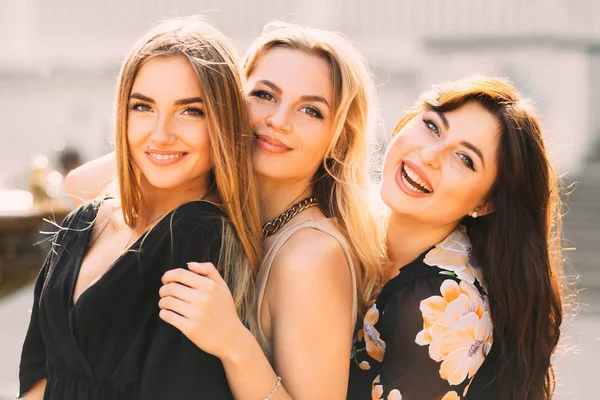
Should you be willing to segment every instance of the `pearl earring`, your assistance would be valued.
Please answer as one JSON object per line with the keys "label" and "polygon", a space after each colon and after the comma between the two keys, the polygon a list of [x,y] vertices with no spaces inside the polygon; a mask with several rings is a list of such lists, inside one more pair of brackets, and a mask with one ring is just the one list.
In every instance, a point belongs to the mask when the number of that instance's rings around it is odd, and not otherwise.
{"label": "pearl earring", "polygon": [[474,218],[477,218],[478,216],[478,215],[477,211],[473,211],[471,215],[473,219]]}

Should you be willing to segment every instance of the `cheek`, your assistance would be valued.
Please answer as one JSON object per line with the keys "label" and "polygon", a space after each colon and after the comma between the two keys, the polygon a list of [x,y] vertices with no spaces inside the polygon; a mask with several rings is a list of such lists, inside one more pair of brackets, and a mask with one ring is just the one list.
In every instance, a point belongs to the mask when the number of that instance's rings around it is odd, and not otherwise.
{"label": "cheek", "polygon": [[467,176],[471,173],[453,170],[447,173],[444,178],[444,188],[438,192],[440,198],[446,205],[449,209],[456,213],[461,215],[470,213],[474,208],[482,202],[489,190],[489,185],[479,177]]}
{"label": "cheek", "polygon": [[247,105],[248,113],[250,124],[253,129],[257,127],[260,122],[265,119],[265,106],[260,104],[256,100],[250,99],[247,101]]}
{"label": "cheek", "polygon": [[310,126],[306,125],[303,130],[305,139],[304,142],[306,146],[306,150],[305,152],[307,157],[311,157],[320,161],[321,161],[333,139],[333,130],[323,126]]}
{"label": "cheek", "polygon": [[386,174],[400,162],[402,157],[405,153],[405,142],[404,138],[397,134],[392,140],[388,147],[388,149],[384,161],[383,169],[383,173]]}
{"label": "cheek", "polygon": [[127,140],[130,147],[134,149],[143,143],[145,139],[148,135],[149,129],[149,125],[148,121],[145,121],[138,118],[129,118],[127,126]]}
{"label": "cheek", "polygon": [[206,156],[206,154],[210,154],[210,148],[211,142],[210,137],[209,126],[206,119],[200,122],[188,123],[185,127],[181,127],[180,132],[179,139],[184,142],[189,148],[194,150],[201,156]]}

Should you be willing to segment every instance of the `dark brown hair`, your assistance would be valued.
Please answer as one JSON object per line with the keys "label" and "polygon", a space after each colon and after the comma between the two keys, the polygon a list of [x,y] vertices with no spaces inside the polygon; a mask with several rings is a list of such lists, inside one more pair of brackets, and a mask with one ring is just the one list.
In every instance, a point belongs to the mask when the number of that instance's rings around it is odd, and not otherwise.
{"label": "dark brown hair", "polygon": [[394,132],[398,132],[413,117],[426,110],[449,112],[475,100],[496,117],[500,127],[500,136],[497,157],[497,177],[486,199],[494,210],[491,214],[477,218],[466,217],[463,222],[473,245],[474,257],[482,269],[488,292],[494,329],[494,346],[499,346],[500,367],[496,377],[496,386],[502,388],[502,397],[508,399],[551,399],[554,389],[554,374],[550,359],[558,344],[563,314],[562,298],[560,201],[557,178],[548,160],[536,110],[523,99],[509,81],[485,76],[474,76],[437,86],[423,95],[412,110],[400,121]]}

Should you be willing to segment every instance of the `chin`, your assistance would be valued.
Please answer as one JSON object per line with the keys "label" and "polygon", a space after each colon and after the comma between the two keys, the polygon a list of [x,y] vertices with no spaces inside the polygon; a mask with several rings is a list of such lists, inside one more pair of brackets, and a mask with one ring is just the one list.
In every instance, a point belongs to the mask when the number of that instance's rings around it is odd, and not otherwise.
{"label": "chin", "polygon": [[177,188],[186,182],[185,180],[181,179],[175,179],[172,177],[164,177],[150,176],[146,175],[146,180],[151,187],[158,189],[164,190]]}
{"label": "chin", "polygon": [[255,157],[253,165],[255,173],[259,176],[268,178],[273,179],[278,179],[282,180],[289,179],[293,179],[295,176],[293,168],[288,168],[287,163],[280,161],[269,160],[268,158],[259,157]]}

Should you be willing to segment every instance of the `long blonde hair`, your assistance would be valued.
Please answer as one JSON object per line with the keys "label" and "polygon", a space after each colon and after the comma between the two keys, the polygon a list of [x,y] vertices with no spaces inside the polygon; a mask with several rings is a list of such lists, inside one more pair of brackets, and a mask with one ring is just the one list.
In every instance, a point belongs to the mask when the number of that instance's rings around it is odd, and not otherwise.
{"label": "long blonde hair", "polygon": [[122,66],[119,77],[116,104],[116,135],[115,142],[118,174],[124,220],[131,227],[135,227],[139,216],[145,210],[139,183],[139,172],[132,159],[127,141],[127,129],[129,97],[135,77],[141,65],[150,58],[158,56],[185,56],[195,71],[203,91],[203,99],[206,106],[213,164],[209,194],[224,211],[228,219],[225,223],[220,263],[224,277],[230,286],[239,315],[243,320],[251,322],[254,294],[253,283],[260,256],[260,224],[258,199],[251,157],[251,134],[249,126],[244,94],[235,52],[224,35],[198,16],[167,20],[152,29],[135,44]]}
{"label": "long blonde hair", "polygon": [[283,47],[321,57],[329,63],[334,96],[334,135],[322,164],[313,179],[313,193],[326,216],[333,218],[350,245],[357,272],[359,309],[363,312],[373,300],[380,284],[381,256],[381,233],[369,208],[369,135],[373,133],[375,122],[374,88],[371,75],[363,58],[349,41],[335,33],[282,22],[274,22],[267,25],[262,34],[251,45],[246,54],[243,64],[244,75],[249,78],[258,60],[272,48]]}

